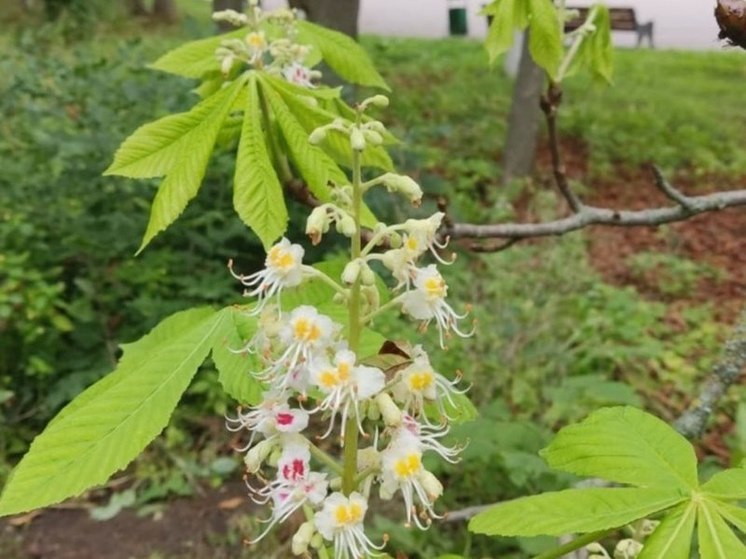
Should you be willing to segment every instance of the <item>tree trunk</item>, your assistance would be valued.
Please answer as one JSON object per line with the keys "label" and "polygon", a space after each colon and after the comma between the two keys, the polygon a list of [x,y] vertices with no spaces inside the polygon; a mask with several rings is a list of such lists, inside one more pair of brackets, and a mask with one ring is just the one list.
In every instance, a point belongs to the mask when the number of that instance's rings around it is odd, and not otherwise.
{"label": "tree trunk", "polygon": [[358,31],[358,23],[360,0],[289,0],[289,3],[292,8],[302,9],[306,13],[308,20],[341,32],[357,39]]}
{"label": "tree trunk", "polygon": [[144,0],[127,0],[127,6],[129,14],[136,17],[145,16],[149,15],[149,12],[145,4]]}
{"label": "tree trunk", "polygon": [[[212,9],[213,13],[219,11],[230,9],[239,12],[244,12],[246,5],[246,0],[212,0]],[[228,22],[222,21],[216,23],[218,33],[222,33],[236,29]]]}
{"label": "tree trunk", "polygon": [[541,117],[540,106],[540,100],[545,77],[543,70],[536,65],[529,53],[528,40],[528,33],[524,33],[522,51],[518,74],[514,89],[508,123],[508,130],[502,159],[503,173],[503,181],[507,182],[512,179],[529,176],[533,172]]}
{"label": "tree trunk", "polygon": [[154,0],[152,14],[154,18],[167,23],[175,23],[179,18],[178,11],[174,0]]}

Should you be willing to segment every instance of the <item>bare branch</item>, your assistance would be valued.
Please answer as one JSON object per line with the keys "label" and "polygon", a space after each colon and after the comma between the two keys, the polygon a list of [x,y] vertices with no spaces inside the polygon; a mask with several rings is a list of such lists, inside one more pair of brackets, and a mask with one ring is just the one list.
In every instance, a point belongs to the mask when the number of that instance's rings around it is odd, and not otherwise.
{"label": "bare branch", "polygon": [[691,210],[691,205],[690,198],[674,187],[666,180],[661,171],[656,165],[651,165],[654,176],[656,185],[667,197],[676,202],[687,210]]}
{"label": "bare branch", "polygon": [[562,89],[556,82],[550,82],[547,92],[541,99],[541,108],[545,115],[547,123],[549,140],[549,144],[552,161],[552,167],[556,184],[561,193],[574,213],[579,213],[583,207],[583,204],[571,189],[567,178],[565,166],[561,155],[559,139],[557,128],[557,114],[562,98]]}
{"label": "bare branch", "polygon": [[482,225],[462,223],[455,223],[445,228],[443,234],[455,239],[485,239],[496,238],[521,240],[529,238],[561,235],[593,225],[624,227],[655,226],[688,219],[697,214],[721,210],[726,208],[746,205],[746,190],[731,190],[706,195],[686,197],[686,207],[680,204],[674,207],[666,207],[632,211],[626,210],[616,210],[583,205],[579,212],[565,218],[547,222],[535,223],[511,223]]}
{"label": "bare branch", "polygon": [[721,357],[713,367],[708,379],[704,382],[697,397],[693,400],[690,406],[676,421],[674,425],[679,432],[689,438],[698,438],[703,434],[709,418],[731,385],[734,384],[746,366],[746,310],[744,310],[731,337],[726,343]]}

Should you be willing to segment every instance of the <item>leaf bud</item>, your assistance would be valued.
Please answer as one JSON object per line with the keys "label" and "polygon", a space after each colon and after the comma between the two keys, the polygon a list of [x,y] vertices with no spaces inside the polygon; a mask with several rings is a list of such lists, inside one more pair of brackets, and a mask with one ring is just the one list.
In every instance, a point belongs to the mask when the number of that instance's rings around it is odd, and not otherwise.
{"label": "leaf bud", "polygon": [[353,127],[350,132],[350,143],[353,150],[358,151],[363,151],[366,146],[366,141],[364,136],[361,130],[357,127]]}
{"label": "leaf bud", "polygon": [[389,427],[398,427],[402,421],[402,413],[389,394],[385,392],[381,392],[376,396],[375,401],[380,410],[385,423]]}
{"label": "leaf bud", "polygon": [[293,536],[292,541],[292,553],[295,555],[301,555],[307,552],[308,548],[315,533],[314,525],[312,521],[307,521],[302,524]]}

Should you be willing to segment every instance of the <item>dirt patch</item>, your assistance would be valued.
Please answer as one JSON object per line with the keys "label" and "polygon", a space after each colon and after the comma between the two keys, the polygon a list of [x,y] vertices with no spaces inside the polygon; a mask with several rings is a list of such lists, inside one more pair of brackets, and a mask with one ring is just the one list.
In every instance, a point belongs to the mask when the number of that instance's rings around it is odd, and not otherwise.
{"label": "dirt patch", "polygon": [[[154,520],[152,516],[141,517],[131,510],[125,510],[110,521],[98,521],[91,519],[87,511],[80,509],[51,509],[43,511],[23,526],[14,526],[9,522],[3,522],[0,534],[0,555],[5,559],[144,559],[152,557],[184,556],[217,559],[221,557],[238,557],[244,547],[237,529],[241,519],[253,509],[243,482],[231,482],[217,489],[213,489],[198,497],[174,500],[164,507],[159,519]],[[216,549],[223,545],[225,553]]]}
{"label": "dirt patch", "polygon": [[[657,227],[591,227],[588,233],[591,262],[607,282],[616,285],[633,285],[647,298],[672,303],[672,310],[684,305],[709,303],[719,320],[732,324],[746,300],[746,208],[733,208],[699,215],[688,220]],[[617,169],[604,178],[588,178],[587,151],[582,144],[571,140],[563,144],[569,178],[583,183],[589,191],[582,197],[587,204],[616,209],[641,209],[673,205],[656,187],[650,169]],[[688,195],[699,195],[724,190],[746,188],[746,177],[737,180],[721,177],[694,178],[683,173],[671,178],[671,183]],[[539,169],[543,180],[552,183],[548,152],[543,148],[539,158]],[[683,263],[687,260],[699,265],[690,270],[675,268],[676,260]],[[668,261],[655,255],[672,255],[675,261]],[[691,283],[682,273],[691,273]],[[641,254],[650,256],[635,259]]]}

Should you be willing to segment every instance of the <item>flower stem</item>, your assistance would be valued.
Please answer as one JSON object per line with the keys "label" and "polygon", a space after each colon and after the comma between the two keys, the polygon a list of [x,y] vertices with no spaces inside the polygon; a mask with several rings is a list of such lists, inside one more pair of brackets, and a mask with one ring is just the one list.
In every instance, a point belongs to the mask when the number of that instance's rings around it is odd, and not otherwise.
{"label": "flower stem", "polygon": [[318,461],[323,463],[338,475],[342,475],[343,470],[340,464],[333,458],[328,454],[314,444],[310,443],[309,447],[311,453]]}
{"label": "flower stem", "polygon": [[614,529],[598,531],[582,535],[563,545],[550,551],[540,554],[533,559],[558,559],[569,553],[601,539],[617,530],[615,527]]}
{"label": "flower stem", "polygon": [[[344,442],[342,488],[344,494],[348,496],[356,489],[356,484],[358,437],[357,416],[348,418],[344,431]],[[357,260],[361,254],[361,213],[362,199],[361,176],[361,153],[353,148],[352,157],[352,203],[353,217],[356,229],[351,242],[351,260]],[[349,321],[348,342],[351,351],[358,353],[361,329],[360,319],[361,309],[361,282],[359,277],[351,287],[348,310]],[[358,118],[357,127],[360,123],[360,114],[358,111]]]}

